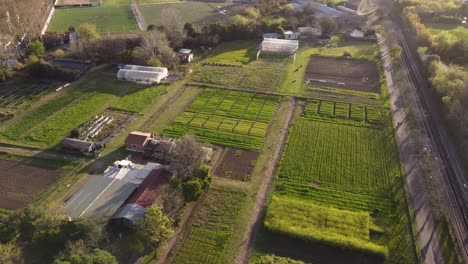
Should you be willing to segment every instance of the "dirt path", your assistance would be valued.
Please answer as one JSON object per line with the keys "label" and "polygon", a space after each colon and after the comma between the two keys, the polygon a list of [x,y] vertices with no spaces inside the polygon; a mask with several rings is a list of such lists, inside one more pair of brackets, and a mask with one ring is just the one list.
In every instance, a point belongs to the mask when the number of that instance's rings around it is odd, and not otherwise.
{"label": "dirt path", "polygon": [[396,129],[396,141],[399,149],[400,157],[406,172],[406,176],[405,180],[406,190],[409,194],[410,199],[409,203],[411,204],[414,211],[414,219],[411,219],[417,228],[417,239],[422,252],[417,252],[423,262],[429,264],[444,263],[442,254],[431,210],[425,188],[425,184],[419,167],[417,155],[416,157],[410,129],[405,121],[406,115],[403,105],[402,95],[394,78],[393,70],[388,48],[383,38],[380,36],[378,41],[384,66],[389,96],[390,99],[394,125]]}
{"label": "dirt path", "polygon": [[236,259],[236,263],[247,263],[249,254],[254,246],[256,232],[260,223],[268,192],[271,186],[277,166],[279,162],[283,147],[287,137],[287,132],[292,120],[293,115],[294,113],[295,105],[294,100],[289,106],[286,120],[281,131],[279,140],[280,144],[276,147],[275,151],[269,161],[267,169],[266,169],[264,178],[258,191],[255,203],[244,237],[243,242],[240,246]]}
{"label": "dirt path", "polygon": [[70,155],[69,154],[50,151],[44,150],[39,150],[17,146],[11,146],[4,144],[0,144],[0,152],[3,152],[15,155],[29,157],[35,157],[47,159],[60,160],[73,161],[73,162],[82,160],[84,158],[78,156]]}

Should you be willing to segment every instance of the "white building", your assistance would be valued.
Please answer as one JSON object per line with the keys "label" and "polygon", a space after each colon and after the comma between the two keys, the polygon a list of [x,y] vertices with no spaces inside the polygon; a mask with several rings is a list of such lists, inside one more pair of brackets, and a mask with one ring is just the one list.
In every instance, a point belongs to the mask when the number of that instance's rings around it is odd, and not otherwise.
{"label": "white building", "polygon": [[300,33],[299,32],[287,31],[285,32],[284,33],[284,38],[288,40],[295,40],[299,39],[300,35]]}
{"label": "white building", "polygon": [[354,29],[349,35],[350,37],[355,38],[364,38],[365,34],[365,33],[357,29]]}
{"label": "white building", "polygon": [[118,80],[130,81],[141,84],[147,84],[151,85],[152,84],[159,83],[168,76],[168,69],[163,67],[152,67],[146,66],[130,65],[126,65],[118,71],[117,76]]}
{"label": "white building", "polygon": [[302,38],[311,36],[313,37],[322,35],[321,34],[321,30],[317,28],[309,27],[299,27],[298,30],[299,33]]}
{"label": "white building", "polygon": [[299,47],[299,41],[297,40],[274,39],[272,39],[266,38],[268,39],[264,39],[261,45],[261,51],[263,52],[292,54],[296,53]]}

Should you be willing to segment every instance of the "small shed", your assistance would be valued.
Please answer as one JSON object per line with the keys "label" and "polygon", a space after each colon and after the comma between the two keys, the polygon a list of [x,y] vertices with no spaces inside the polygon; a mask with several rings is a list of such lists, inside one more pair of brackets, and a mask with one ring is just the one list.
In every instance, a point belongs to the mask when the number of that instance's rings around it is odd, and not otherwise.
{"label": "small shed", "polygon": [[284,34],[284,38],[288,40],[295,40],[299,39],[300,35],[300,33],[299,32],[287,31]]}
{"label": "small shed", "polygon": [[61,144],[63,148],[75,151],[78,151],[83,154],[88,156],[93,154],[97,149],[95,144],[91,142],[81,140],[72,138],[65,138],[62,142],[62,144]]}
{"label": "small shed", "polygon": [[263,36],[264,39],[268,38],[273,39],[278,39],[280,36],[280,34],[276,33],[264,33]]}
{"label": "small shed", "polygon": [[132,131],[127,137],[125,141],[126,149],[126,150],[134,152],[140,152],[140,153],[144,152],[144,150],[149,141],[153,138],[153,134],[151,133],[144,132],[138,131]]}
{"label": "small shed", "polygon": [[181,62],[183,62],[187,63],[192,61],[194,57],[194,55],[191,49],[187,49],[183,48],[179,50],[178,55]]}
{"label": "small shed", "polygon": [[360,30],[356,29],[354,29],[350,34],[349,32],[349,36],[353,38],[364,38],[365,34],[365,33]]}

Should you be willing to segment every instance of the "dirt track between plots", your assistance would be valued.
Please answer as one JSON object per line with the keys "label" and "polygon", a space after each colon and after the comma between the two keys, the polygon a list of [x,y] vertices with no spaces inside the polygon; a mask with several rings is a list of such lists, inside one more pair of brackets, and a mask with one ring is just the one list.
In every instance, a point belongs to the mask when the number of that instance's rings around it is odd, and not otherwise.
{"label": "dirt track between plots", "polygon": [[43,191],[58,178],[59,178],[62,172],[60,170],[43,168],[26,164],[21,162],[4,160],[0,160],[0,208],[10,209],[12,210],[22,208],[35,197],[34,196]]}
{"label": "dirt track between plots", "polygon": [[255,164],[255,162],[258,157],[259,153],[251,151],[234,149],[235,148],[226,148],[223,152],[221,158],[216,166],[213,171],[213,175],[220,177],[222,177],[239,180],[246,180],[251,174]]}
{"label": "dirt track between plots", "polygon": [[361,60],[333,58],[313,56],[309,61],[304,77],[304,82],[310,84],[322,85],[351,90],[380,93],[379,76],[376,64],[372,62]]}

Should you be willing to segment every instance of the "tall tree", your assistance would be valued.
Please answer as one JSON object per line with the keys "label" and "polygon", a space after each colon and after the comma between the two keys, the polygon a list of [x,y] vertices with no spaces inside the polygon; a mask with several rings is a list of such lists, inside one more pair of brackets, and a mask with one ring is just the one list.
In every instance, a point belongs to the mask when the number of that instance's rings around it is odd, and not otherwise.
{"label": "tall tree", "polygon": [[319,19],[319,25],[323,36],[330,36],[336,32],[338,30],[336,22],[331,18],[326,16]]}
{"label": "tall tree", "polygon": [[137,229],[141,236],[142,237],[153,245],[155,250],[159,244],[165,241],[171,237],[173,233],[172,225],[172,221],[167,217],[163,215],[161,208],[157,205],[153,205],[146,209],[145,217],[137,224]]}
{"label": "tall tree", "polygon": [[0,243],[0,263],[5,264],[13,264],[20,263],[21,255],[21,249],[14,243],[12,242],[4,244]]}
{"label": "tall tree", "polygon": [[76,30],[77,33],[81,42],[88,42],[100,38],[100,34],[97,30],[96,25],[88,23],[84,23],[80,25],[79,25]]}
{"label": "tall tree", "polygon": [[173,161],[171,164],[175,171],[177,176],[183,179],[189,179],[193,177],[193,173],[195,169],[199,167],[202,161],[203,151],[193,135],[187,135],[179,139],[172,151]]}
{"label": "tall tree", "polygon": [[30,43],[29,44],[26,49],[26,56],[35,56],[39,57],[43,56],[45,52],[45,48],[43,43],[41,41],[37,40],[34,41]]}

